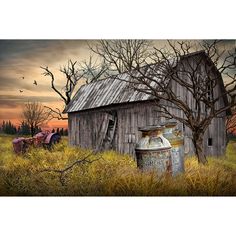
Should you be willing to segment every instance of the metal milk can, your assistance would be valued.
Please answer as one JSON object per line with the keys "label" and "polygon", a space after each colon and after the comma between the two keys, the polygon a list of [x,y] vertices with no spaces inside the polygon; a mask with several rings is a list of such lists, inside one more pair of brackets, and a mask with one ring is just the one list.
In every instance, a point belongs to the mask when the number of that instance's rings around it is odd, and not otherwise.
{"label": "metal milk can", "polygon": [[184,139],[180,132],[175,129],[177,125],[177,122],[173,121],[169,122],[164,123],[165,127],[163,132],[163,136],[170,141],[171,147],[172,145],[171,152],[172,171],[172,175],[175,176],[180,173],[184,172]]}
{"label": "metal milk can", "polygon": [[163,133],[164,127],[162,126],[148,126],[150,127],[141,128],[138,130],[142,132],[142,137],[138,143],[137,144],[135,149],[137,160],[137,166],[142,170],[147,171],[154,170],[160,175],[164,173],[171,173],[172,168],[171,165],[171,145],[169,141],[162,135]]}

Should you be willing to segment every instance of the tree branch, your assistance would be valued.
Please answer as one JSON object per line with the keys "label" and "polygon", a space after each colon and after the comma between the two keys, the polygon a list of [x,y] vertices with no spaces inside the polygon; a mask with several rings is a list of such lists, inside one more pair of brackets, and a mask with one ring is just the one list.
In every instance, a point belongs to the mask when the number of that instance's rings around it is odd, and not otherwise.
{"label": "tree branch", "polygon": [[49,120],[55,119],[62,120],[68,120],[68,117],[64,117],[62,113],[59,108],[52,109],[51,107],[45,106],[44,106],[48,111]]}
{"label": "tree branch", "polygon": [[52,172],[58,174],[59,176],[60,183],[64,186],[65,186],[65,174],[70,171],[77,165],[89,164],[99,160],[103,158],[100,155],[98,158],[91,160],[87,159],[93,155],[97,154],[96,152],[92,152],[88,154],[88,155],[81,159],[75,161],[71,164],[63,169],[49,169],[51,168],[41,170],[39,173],[46,172]]}

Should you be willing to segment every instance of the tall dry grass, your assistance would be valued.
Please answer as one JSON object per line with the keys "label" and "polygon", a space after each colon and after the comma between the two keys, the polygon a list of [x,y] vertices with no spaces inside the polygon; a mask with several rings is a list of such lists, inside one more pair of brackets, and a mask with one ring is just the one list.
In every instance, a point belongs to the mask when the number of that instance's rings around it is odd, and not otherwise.
{"label": "tall dry grass", "polygon": [[[208,165],[204,166],[198,164],[195,157],[185,159],[185,173],[174,178],[168,175],[158,176],[152,172],[142,172],[137,169],[135,161],[128,156],[118,154],[111,151],[89,156],[89,160],[100,159],[91,163],[86,163],[81,165],[77,165],[69,171],[62,175],[52,171],[43,171],[46,169],[60,170],[68,166],[75,161],[88,155],[91,151],[73,147],[68,147],[66,140],[55,147],[53,151],[45,150],[41,148],[37,149],[32,149],[24,155],[15,155],[12,151],[12,137],[6,136],[4,137],[0,136],[0,195],[35,196],[139,196],[236,196],[236,143],[231,142],[228,146],[226,156],[218,159],[214,158],[208,158]],[[62,176],[63,182],[60,181]]]}

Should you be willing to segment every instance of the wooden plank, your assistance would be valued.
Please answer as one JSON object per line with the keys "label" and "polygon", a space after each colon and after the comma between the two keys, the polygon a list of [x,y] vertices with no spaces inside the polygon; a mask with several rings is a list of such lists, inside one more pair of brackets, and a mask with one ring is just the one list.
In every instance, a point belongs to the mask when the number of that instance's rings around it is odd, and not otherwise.
{"label": "wooden plank", "polygon": [[108,127],[109,122],[108,115],[107,113],[103,113],[103,117],[101,125],[99,131],[100,136],[99,137],[97,142],[97,146],[96,149],[98,150],[102,150],[103,142],[105,138],[105,137]]}

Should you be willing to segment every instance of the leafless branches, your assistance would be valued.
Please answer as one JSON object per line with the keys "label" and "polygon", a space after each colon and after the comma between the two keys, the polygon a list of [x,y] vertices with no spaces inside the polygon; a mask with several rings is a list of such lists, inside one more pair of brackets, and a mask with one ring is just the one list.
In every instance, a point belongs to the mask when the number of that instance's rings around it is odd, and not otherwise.
{"label": "leafless branches", "polygon": [[[72,60],[69,60],[67,64],[60,68],[60,72],[62,73],[64,80],[64,85],[61,90],[56,84],[56,80],[55,76],[48,67],[39,67],[44,70],[43,75],[51,78],[51,87],[59,96],[63,101],[65,105],[68,105],[71,100],[74,90],[79,80],[83,78],[84,74],[85,73],[81,73],[77,67],[77,61],[73,62]],[[48,115],[52,118],[62,119],[66,119],[62,114],[62,113],[58,108],[54,109],[47,107],[48,111]]]}
{"label": "leafless branches", "polygon": [[149,50],[151,45],[151,41],[145,40],[100,40],[95,47],[89,46],[93,53],[94,53],[100,57],[107,68],[106,73],[110,75],[118,74],[127,71],[131,70],[136,66],[144,63],[149,54]]}
{"label": "leafless branches", "polygon": [[[47,67],[40,67],[44,70],[43,75],[51,79],[51,87],[56,93],[64,102],[65,106],[69,104],[71,100],[74,90],[79,80],[84,79],[86,83],[90,83],[108,76],[124,72],[125,71],[130,70],[135,66],[144,63],[148,55],[151,43],[151,41],[145,40],[101,40],[93,47],[89,46],[94,55],[90,56],[89,60],[81,63],[74,62],[70,59],[66,65],[59,69],[64,78],[64,85],[62,88],[57,85],[58,80],[53,72]],[[51,119],[66,119],[62,114],[62,112],[57,108],[54,109],[46,106],[49,115]],[[94,59],[96,55],[97,59]]]}
{"label": "leafless branches", "polygon": [[99,80],[97,79],[101,79],[107,76],[108,67],[107,67],[106,63],[102,62],[99,62],[97,57],[96,61],[95,59],[94,61],[94,57],[90,55],[89,61],[84,61],[84,62],[80,64],[80,71],[82,75],[83,73],[83,78],[85,79],[87,84]]}
{"label": "leafless branches", "polygon": [[63,66],[60,70],[60,72],[64,75],[65,81],[63,89],[61,91],[56,87],[55,82],[55,78],[54,74],[50,71],[48,67],[39,67],[44,70],[43,75],[45,76],[49,76],[51,79],[51,87],[63,100],[66,105],[68,105],[71,100],[71,97],[75,87],[77,83],[83,76],[83,74],[81,75],[76,67],[76,61],[74,62],[71,60],[69,60],[67,65]]}
{"label": "leafless branches", "polygon": [[48,115],[45,109],[41,103],[35,102],[27,102],[24,106],[23,110],[22,115],[23,120],[30,126],[31,134],[33,136],[36,129],[38,127],[46,123],[49,119],[48,120]]}
{"label": "leafless branches", "polygon": [[[150,94],[159,102],[158,105],[161,115],[167,118],[173,118],[184,124],[191,129],[193,135],[192,139],[195,147],[199,162],[206,163],[206,159],[203,150],[203,136],[206,130],[209,126],[213,118],[219,118],[230,114],[230,109],[236,105],[235,52],[221,52],[218,48],[219,41],[214,41],[211,43],[200,45],[201,51],[194,53],[193,46],[189,41],[174,42],[168,41],[168,47],[160,49],[155,47],[152,54],[141,65],[137,62],[132,68],[129,73],[131,78],[129,83],[132,88],[143,93]],[[170,106],[182,112],[173,113],[173,110],[167,108]],[[125,61],[123,65],[130,63],[124,57],[120,59]],[[224,85],[221,77],[224,76]]]}
{"label": "leafless branches", "polygon": [[50,120],[54,119],[61,120],[67,120],[68,118],[64,116],[63,115],[62,111],[58,108],[53,109],[53,108],[46,106],[44,106],[47,111],[49,121]]}
{"label": "leafless branches", "polygon": [[66,174],[71,171],[74,167],[78,165],[80,166],[86,164],[90,164],[96,161],[97,161],[103,157],[99,156],[97,158],[93,159],[89,159],[91,156],[96,154],[96,152],[91,152],[83,158],[75,161],[68,166],[63,169],[44,169],[40,171],[40,173],[45,172],[52,172],[58,174],[59,176],[60,183],[64,186],[65,184],[65,178]]}

